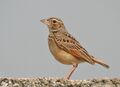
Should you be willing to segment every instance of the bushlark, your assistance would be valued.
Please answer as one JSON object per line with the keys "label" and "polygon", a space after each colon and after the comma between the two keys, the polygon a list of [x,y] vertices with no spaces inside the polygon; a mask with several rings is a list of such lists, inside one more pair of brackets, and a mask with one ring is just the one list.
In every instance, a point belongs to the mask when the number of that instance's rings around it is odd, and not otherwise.
{"label": "bushlark", "polygon": [[72,67],[70,71],[65,78],[68,79],[70,79],[71,76],[77,67],[79,63],[86,62],[93,65],[96,63],[97,63],[107,68],[109,68],[109,66],[101,61],[95,58],[94,56],[90,55],[86,49],[82,47],[80,43],[70,34],[68,32],[66,29],[66,28],[62,20],[58,18],[54,17],[53,17],[46,19],[42,19],[41,22],[47,25],[49,30],[48,42],[50,51],[55,58],[57,60],[61,63],[63,64],[72,65]]}

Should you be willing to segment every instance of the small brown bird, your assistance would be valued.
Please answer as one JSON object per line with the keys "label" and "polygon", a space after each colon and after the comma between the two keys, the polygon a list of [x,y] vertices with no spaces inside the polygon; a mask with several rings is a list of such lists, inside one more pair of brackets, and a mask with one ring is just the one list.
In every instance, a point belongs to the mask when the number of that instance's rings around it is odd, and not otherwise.
{"label": "small brown bird", "polygon": [[47,25],[49,29],[49,33],[48,40],[49,48],[51,52],[55,58],[57,60],[63,64],[73,65],[73,66],[70,72],[65,78],[66,79],[70,79],[71,76],[77,67],[79,63],[85,62],[89,62],[87,63],[94,65],[96,63],[97,63],[107,68],[109,68],[109,66],[101,61],[97,59],[88,53],[81,45],[72,35],[68,33],[65,26],[64,25],[63,21],[60,19],[55,17],[51,17],[51,18],[41,20],[41,22]]}

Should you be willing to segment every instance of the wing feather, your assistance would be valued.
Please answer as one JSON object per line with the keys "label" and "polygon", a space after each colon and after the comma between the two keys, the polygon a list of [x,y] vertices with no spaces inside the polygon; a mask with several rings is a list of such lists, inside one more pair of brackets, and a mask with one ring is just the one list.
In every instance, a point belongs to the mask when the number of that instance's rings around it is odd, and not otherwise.
{"label": "wing feather", "polygon": [[66,32],[61,34],[63,35],[61,36],[60,34],[58,37],[58,34],[54,36],[56,37],[54,38],[56,43],[57,43],[58,47],[67,52],[71,54],[75,57],[79,59],[80,60],[84,60],[91,64],[94,64],[94,62],[91,56],[90,54],[89,56],[89,54],[80,44],[76,39]]}

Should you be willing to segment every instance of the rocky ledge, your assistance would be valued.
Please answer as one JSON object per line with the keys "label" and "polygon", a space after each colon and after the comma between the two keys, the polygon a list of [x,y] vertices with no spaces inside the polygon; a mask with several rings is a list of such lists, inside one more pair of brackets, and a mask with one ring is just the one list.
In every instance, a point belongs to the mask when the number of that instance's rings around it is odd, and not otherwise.
{"label": "rocky ledge", "polygon": [[52,78],[44,77],[42,78],[0,78],[0,87],[120,87],[120,78],[115,78],[111,79],[105,78],[98,79],[82,80],[68,80],[57,78]]}

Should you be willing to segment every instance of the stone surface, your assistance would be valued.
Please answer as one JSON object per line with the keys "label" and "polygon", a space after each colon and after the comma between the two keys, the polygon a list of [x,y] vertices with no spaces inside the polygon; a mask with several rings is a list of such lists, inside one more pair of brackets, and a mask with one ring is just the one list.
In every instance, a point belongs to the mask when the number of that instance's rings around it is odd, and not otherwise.
{"label": "stone surface", "polygon": [[115,78],[111,79],[105,78],[98,79],[82,80],[67,80],[58,78],[54,78],[42,77],[44,78],[40,77],[42,78],[0,78],[0,87],[120,87],[120,78]]}

